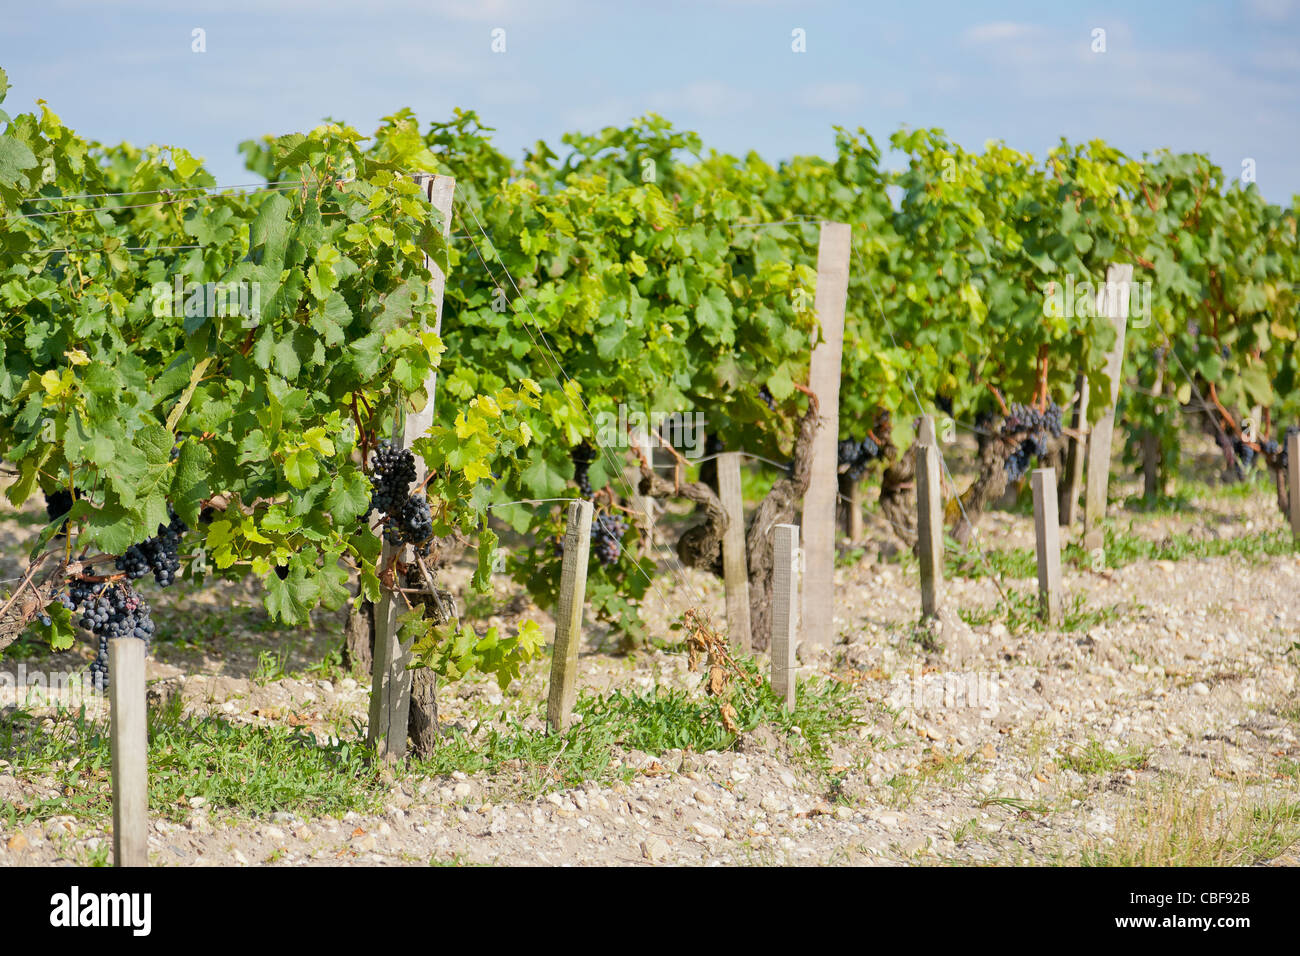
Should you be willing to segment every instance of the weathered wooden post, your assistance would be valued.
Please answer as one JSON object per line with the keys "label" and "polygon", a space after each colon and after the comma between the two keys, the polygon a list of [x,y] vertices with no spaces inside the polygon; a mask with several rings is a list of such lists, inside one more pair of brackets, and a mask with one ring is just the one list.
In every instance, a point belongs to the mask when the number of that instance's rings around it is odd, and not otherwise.
{"label": "weathered wooden post", "polygon": [[1110,381],[1109,401],[1089,439],[1088,470],[1084,516],[1084,547],[1090,550],[1100,548],[1105,540],[1100,522],[1105,518],[1115,407],[1121,382],[1132,270],[1132,265],[1112,265],[1108,267],[1106,284],[1098,295],[1098,309],[1112,320],[1116,335],[1115,342],[1107,358],[1106,371]]}
{"label": "weathered wooden post", "polygon": [[812,351],[808,386],[819,399],[819,428],[814,440],[811,479],[804,500],[801,525],[806,562],[806,581],[803,589],[802,618],[806,640],[830,646],[834,637],[834,573],[837,530],[838,462],[838,401],[840,386],[843,337],[851,245],[851,228],[848,224],[827,222],[821,225],[818,258],[818,276],[814,305],[823,340]]}
{"label": "weathered wooden post", "polygon": [[792,709],[795,705],[796,677],[796,648],[799,635],[799,600],[800,580],[799,557],[799,527],[792,524],[777,524],[774,529],[773,600],[772,630],[770,643],[771,659],[771,681],[773,692],[784,700],[787,707]]}
{"label": "weathered wooden post", "polygon": [[[412,683],[409,646],[403,646],[397,636],[397,622],[406,605],[385,588],[376,607],[372,694],[370,702],[368,741],[379,757],[392,760],[400,759],[406,754]],[[433,423],[436,373],[433,369],[424,383],[428,399],[422,411],[407,414],[400,409],[394,425],[394,444],[408,449]],[[440,227],[445,239],[449,234],[455,181],[453,177],[419,174],[414,177],[441,218]],[[429,291],[435,310],[434,333],[440,332],[443,296],[447,276],[439,263],[426,256],[426,265],[432,275]],[[412,548],[400,549],[385,543],[380,566],[388,566],[401,549],[407,561],[413,560]],[[421,458],[416,456],[416,487],[425,480],[427,471]]]}
{"label": "weathered wooden post", "polygon": [[937,617],[940,612],[942,597],[944,546],[944,516],[941,497],[941,468],[937,446],[931,444],[918,444],[916,452],[916,488],[918,512],[918,549],[920,568],[922,615],[928,617]]}
{"label": "weathered wooden post", "polygon": [[114,866],[148,866],[148,825],[147,704],[145,682],[146,647],[144,641],[128,637],[109,641],[110,711]]}
{"label": "weathered wooden post", "polygon": [[1288,461],[1287,475],[1288,489],[1288,502],[1290,513],[1290,522],[1295,540],[1300,542],[1300,433],[1294,433],[1287,438],[1286,446]]}
{"label": "weathered wooden post", "polygon": [[751,650],[749,591],[746,555],[745,524],[740,465],[741,454],[737,452],[721,453],[715,460],[720,500],[728,521],[722,544],[723,563],[729,638],[733,654],[740,653],[747,654]]}
{"label": "weathered wooden post", "polygon": [[556,608],[556,623],[547,711],[548,724],[552,732],[563,732],[568,728],[576,695],[576,680],[589,556],[593,506],[590,501],[579,499],[571,502],[568,508],[560,590]]}
{"label": "weathered wooden post", "polygon": [[1057,511],[1057,495],[1055,471],[1049,467],[1032,470],[1031,481],[1033,495],[1040,615],[1051,624],[1059,621],[1062,607],[1059,526]]}
{"label": "weathered wooden post", "polygon": [[1080,374],[1076,380],[1076,400],[1071,421],[1071,429],[1076,434],[1068,439],[1067,454],[1065,464],[1065,477],[1060,489],[1059,506],[1060,526],[1070,528],[1078,518],[1079,491],[1083,485],[1084,468],[1088,441],[1087,434],[1089,429],[1087,414],[1089,387],[1086,375]]}

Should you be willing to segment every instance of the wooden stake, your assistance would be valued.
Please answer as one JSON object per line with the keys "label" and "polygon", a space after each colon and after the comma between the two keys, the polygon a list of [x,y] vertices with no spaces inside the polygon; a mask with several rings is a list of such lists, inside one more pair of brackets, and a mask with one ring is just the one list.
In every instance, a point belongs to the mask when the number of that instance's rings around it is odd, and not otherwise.
{"label": "wooden stake", "polygon": [[808,386],[818,397],[820,427],[814,440],[811,481],[804,500],[801,524],[806,558],[807,583],[804,589],[802,606],[806,640],[830,646],[834,636],[834,572],[837,531],[838,459],[838,412],[844,323],[851,247],[851,227],[843,223],[822,223],[818,255],[818,275],[814,304],[823,340],[812,351]]}
{"label": "wooden stake", "polygon": [[[372,695],[370,700],[368,740],[378,756],[388,760],[399,760],[406,754],[412,681],[409,645],[403,646],[397,636],[397,622],[406,609],[405,602],[385,589],[376,608]],[[434,417],[436,370],[430,372],[424,384],[428,399],[423,409],[409,414],[399,409],[394,426],[395,444],[407,449],[428,431]],[[415,179],[440,215],[439,225],[445,239],[449,234],[455,181],[453,177],[416,174]],[[435,309],[434,333],[440,332],[442,305],[446,276],[440,264],[427,256],[425,262],[432,275],[429,290]],[[381,558],[381,567],[388,567],[399,549],[385,543]],[[423,481],[427,473],[422,459],[416,455],[416,487]],[[413,561],[412,548],[403,549],[403,560]]]}
{"label": "wooden stake", "polygon": [[936,445],[917,445],[916,462],[916,486],[918,513],[918,537],[923,616],[932,617],[939,615],[942,594],[944,545],[944,515],[941,500],[941,470],[938,451]]}
{"label": "wooden stake", "polygon": [[[652,552],[658,537],[658,531],[656,523],[657,513],[656,499],[650,496],[640,494],[639,489],[641,473],[638,465],[629,465],[624,474],[631,491],[631,507],[638,514],[645,529],[640,541],[639,551],[642,556]],[[638,430],[627,438],[631,447],[640,451],[652,469],[654,464],[654,445],[644,433]]]}
{"label": "wooden stake", "polygon": [[722,453],[715,459],[719,496],[728,519],[722,546],[729,639],[733,654],[748,654],[751,648],[750,631],[749,583],[747,571],[744,506],[741,483],[740,452]]}
{"label": "wooden stake", "polygon": [[1062,607],[1059,526],[1057,511],[1057,492],[1055,471],[1051,467],[1032,470],[1031,481],[1033,494],[1040,614],[1049,624],[1059,621]]}
{"label": "wooden stake", "polygon": [[1089,387],[1086,375],[1080,374],[1076,381],[1077,398],[1070,426],[1078,437],[1069,437],[1064,482],[1060,488],[1059,502],[1060,526],[1071,528],[1079,517],[1079,493],[1083,483],[1084,467],[1088,440],[1086,434],[1088,427],[1087,414]]}
{"label": "wooden stake", "polygon": [[936,432],[934,416],[929,414],[925,414],[921,416],[920,425],[917,437],[918,444],[925,445],[938,446],[938,441]]}
{"label": "wooden stake", "polygon": [[771,642],[771,683],[773,691],[791,709],[795,707],[796,674],[795,654],[799,631],[799,527],[792,524],[777,524],[774,528],[773,604]]}
{"label": "wooden stake", "polygon": [[1292,435],[1287,439],[1287,446],[1288,466],[1287,470],[1288,492],[1288,501],[1290,512],[1290,521],[1295,540],[1300,541],[1300,432]]}
{"label": "wooden stake", "polygon": [[864,495],[861,481],[854,481],[851,486],[848,507],[849,514],[848,531],[850,541],[856,543],[862,541],[865,535],[863,516]]}
{"label": "wooden stake", "polygon": [[1106,372],[1110,381],[1109,402],[1093,431],[1089,442],[1088,469],[1084,516],[1084,547],[1089,550],[1101,547],[1105,538],[1100,525],[1105,516],[1115,410],[1121,380],[1129,300],[1129,292],[1133,269],[1132,265],[1112,265],[1108,267],[1106,285],[1098,294],[1098,309],[1112,320],[1116,335],[1115,343],[1107,359]]}
{"label": "wooden stake", "polygon": [[145,643],[135,638],[115,638],[109,642],[110,710],[114,865],[136,867],[148,866],[148,824],[147,707],[145,683]]}
{"label": "wooden stake", "polygon": [[593,506],[590,501],[579,499],[569,503],[562,566],[562,576],[556,611],[556,625],[547,711],[548,723],[552,732],[563,732],[568,728],[576,694],[576,677],[590,545]]}

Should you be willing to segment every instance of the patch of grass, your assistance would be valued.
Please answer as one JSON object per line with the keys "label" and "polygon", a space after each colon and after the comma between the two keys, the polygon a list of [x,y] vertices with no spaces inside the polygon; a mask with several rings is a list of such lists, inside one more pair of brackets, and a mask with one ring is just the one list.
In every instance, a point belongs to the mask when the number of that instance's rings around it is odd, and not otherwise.
{"label": "patch of grass", "polygon": [[1085,776],[1127,770],[1138,770],[1146,767],[1151,751],[1136,747],[1125,747],[1118,751],[1107,750],[1101,742],[1092,738],[1086,745],[1074,749],[1060,758],[1059,765],[1064,768],[1073,770]]}
{"label": "patch of grass", "polygon": [[264,685],[275,681],[284,679],[287,675],[285,668],[286,658],[284,654],[262,649],[258,654],[257,666],[251,676],[251,680],[255,683]]}
{"label": "patch of grass", "polygon": [[1172,496],[1162,494],[1150,499],[1141,494],[1131,495],[1123,500],[1123,509],[1151,516],[1161,516],[1170,517],[1185,514],[1195,509],[1194,503],[1185,495],[1179,493]]}
{"label": "patch of grass", "polygon": [[[1274,556],[1293,554],[1297,549],[1289,530],[1280,528],[1254,534],[1228,538],[1195,540],[1189,535],[1180,533],[1155,541],[1107,528],[1104,540],[1104,563],[1106,568],[1119,568],[1139,560],[1166,560],[1177,561],[1189,558],[1203,558],[1238,555],[1254,563],[1261,563]],[[1080,567],[1093,567],[1093,555],[1076,542],[1066,547],[1065,558]]]}
{"label": "patch of grass", "polygon": [[1279,763],[1276,771],[1279,776],[1295,778],[1300,781],[1300,761],[1296,761],[1287,759],[1282,759]]}
{"label": "patch of grass", "polygon": [[990,549],[981,553],[973,549],[945,550],[945,576],[951,578],[980,579],[991,575],[1005,579],[1016,579],[1035,578],[1037,574],[1037,558],[1034,550],[1026,548],[1004,549]]}
{"label": "patch of grass", "polygon": [[952,840],[955,844],[959,845],[968,839],[978,839],[981,834],[981,829],[977,818],[971,818],[953,828],[950,835]]}
{"label": "patch of grass", "polygon": [[[563,735],[528,729],[514,721],[506,731],[493,729],[484,734],[454,732],[445,738],[436,755],[413,764],[411,769],[423,774],[473,773],[503,769],[513,771],[517,787],[529,796],[552,789],[576,787],[589,780],[629,779],[632,772],[621,770],[614,757],[615,747],[658,754],[668,750],[723,751],[732,748],[738,738],[723,727],[715,703],[701,695],[658,687],[645,692],[615,691],[602,697],[585,693],[575,702],[575,724]],[[829,775],[831,746],[836,738],[864,723],[861,708],[846,684],[822,679],[799,683],[794,710],[789,712],[763,681],[757,681],[732,698],[742,733],[766,724],[785,740],[794,759],[825,775]],[[746,661],[741,666],[754,679],[759,677],[756,665]]]}
{"label": "patch of grass", "polygon": [[835,555],[835,567],[849,567],[856,566],[866,554],[866,549],[862,547],[847,546],[838,548]]}
{"label": "patch of grass", "polygon": [[992,608],[959,609],[957,615],[971,627],[986,626],[995,622],[1002,622],[1012,634],[1032,631],[1055,630],[1059,632],[1071,632],[1088,629],[1116,619],[1120,610],[1118,605],[1102,608],[1088,608],[1082,595],[1077,595],[1063,608],[1060,621],[1054,625],[1047,624],[1040,615],[1037,591],[1022,591],[1008,590],[1006,601],[998,601]]}
{"label": "patch of grass", "polygon": [[1015,797],[1001,796],[990,796],[981,800],[978,805],[982,809],[991,806],[1003,806],[1013,810],[1022,815],[1034,814],[1045,815],[1052,812],[1052,808],[1046,804]]}
{"label": "patch of grass", "polygon": [[1112,839],[1096,841],[1083,849],[1075,862],[1090,866],[1247,866],[1269,861],[1300,841],[1300,802],[1253,798],[1244,789],[1236,794],[1204,791],[1195,793],[1187,783],[1165,784],[1139,795],[1119,814]]}
{"label": "patch of grass", "polygon": [[[178,697],[149,713],[150,814],[182,821],[189,812],[189,797],[202,796],[213,810],[228,809],[258,816],[281,810],[304,815],[341,815],[350,810],[365,812],[377,808],[385,791],[369,753],[360,743],[319,744],[310,734],[296,728],[234,724],[217,717],[182,716]],[[110,751],[106,722],[89,719],[80,711],[59,713],[50,729],[39,720],[18,712],[0,725],[0,749],[16,776],[48,778],[61,795],[22,806],[0,805],[0,819],[10,827],[62,814],[99,822],[111,816]]]}

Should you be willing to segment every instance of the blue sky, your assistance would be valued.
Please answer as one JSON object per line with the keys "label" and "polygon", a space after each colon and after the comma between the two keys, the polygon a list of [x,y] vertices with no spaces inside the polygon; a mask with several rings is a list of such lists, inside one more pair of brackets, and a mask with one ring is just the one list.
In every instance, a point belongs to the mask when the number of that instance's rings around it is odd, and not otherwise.
{"label": "blue sky", "polygon": [[[939,126],[970,149],[994,138],[1039,155],[1058,140],[1100,137],[1135,155],[1160,147],[1207,152],[1233,176],[1252,158],[1261,190],[1275,202],[1300,192],[1300,0],[1240,0],[1236,2],[836,2],[543,0],[225,0],[218,2],[47,0],[6,12],[0,27],[0,62],[14,84],[5,106],[12,113],[31,109],[39,97],[82,134],[101,140],[179,144],[204,157],[222,184],[250,181],[234,149],[242,138],[307,129],[328,116],[371,131],[379,117],[408,105],[424,119],[448,116],[455,106],[476,109],[512,156],[540,138],[555,144],[564,131],[620,124],[650,110],[701,133],[707,146],[734,153],[755,149],[770,159],[832,150],[832,125],[863,126],[882,143],[897,126]],[[191,52],[193,29],[205,30],[206,53]],[[806,53],[790,50],[795,28],[806,32]],[[490,49],[495,28],[505,30],[505,53]],[[1106,52],[1091,51],[1095,29],[1105,30]]]}

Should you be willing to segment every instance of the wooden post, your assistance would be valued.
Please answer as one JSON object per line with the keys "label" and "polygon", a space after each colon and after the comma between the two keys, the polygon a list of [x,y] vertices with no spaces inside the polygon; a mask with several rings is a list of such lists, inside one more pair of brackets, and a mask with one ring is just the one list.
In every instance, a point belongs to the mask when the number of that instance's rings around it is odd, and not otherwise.
{"label": "wooden post", "polygon": [[941,472],[938,450],[934,444],[917,445],[916,462],[916,486],[918,513],[918,539],[920,567],[922,615],[932,617],[939,615],[943,578],[944,536],[944,516],[941,499]]}
{"label": "wooden post", "polygon": [[146,647],[144,641],[128,637],[109,641],[110,704],[114,866],[148,866],[148,824],[147,707],[145,683],[145,661]]}
{"label": "wooden post", "polygon": [[[657,510],[656,499],[647,495],[641,495],[638,489],[641,478],[639,465],[631,465],[624,473],[631,491],[631,505],[634,511],[640,518],[645,530],[639,545],[640,554],[644,555],[652,551],[657,539],[658,531],[656,524]],[[640,452],[652,469],[655,461],[654,452],[654,445],[643,431],[634,429],[628,440],[632,448]]]}
{"label": "wooden post", "polygon": [[795,707],[796,674],[795,654],[799,631],[799,527],[792,524],[777,524],[774,528],[773,607],[771,642],[771,683],[773,691],[791,709]]}
{"label": "wooden post", "polygon": [[1088,440],[1087,436],[1088,426],[1087,414],[1089,387],[1086,375],[1080,374],[1076,380],[1077,399],[1074,406],[1071,427],[1077,436],[1069,438],[1065,470],[1065,479],[1060,489],[1059,502],[1060,526],[1070,528],[1078,518],[1079,493],[1083,483],[1084,465]]}
{"label": "wooden post", "polygon": [[1161,449],[1159,436],[1153,432],[1147,431],[1142,434],[1141,445],[1143,464],[1143,470],[1144,498],[1150,501],[1158,499],[1161,490],[1159,480]]}
{"label": "wooden post", "polygon": [[1055,471],[1051,468],[1041,468],[1032,470],[1031,481],[1033,494],[1040,614],[1048,623],[1055,623],[1059,620],[1062,606],[1060,553],[1057,491]]}
{"label": "wooden post", "polygon": [[[406,754],[412,681],[409,646],[403,646],[397,636],[397,622],[406,605],[385,589],[376,608],[372,695],[370,701],[368,741],[379,757],[391,760],[401,759]],[[423,436],[433,422],[436,379],[436,371],[430,371],[425,383],[428,400],[422,410],[408,414],[399,409],[394,426],[394,443],[408,449],[416,439]],[[440,215],[444,239],[449,235],[455,181],[453,177],[418,174],[415,179]],[[440,332],[443,296],[447,276],[439,263],[427,257],[425,261],[432,275],[429,292],[435,307],[434,333]],[[382,566],[388,566],[399,550],[385,543],[382,554]],[[416,486],[423,482],[427,471],[421,458],[416,456]],[[406,559],[414,559],[408,546]]]}
{"label": "wooden post", "polygon": [[1084,517],[1084,547],[1089,550],[1101,547],[1104,539],[1100,524],[1105,516],[1115,408],[1121,381],[1132,269],[1132,265],[1112,265],[1108,267],[1106,284],[1098,294],[1098,309],[1112,320],[1116,335],[1115,343],[1107,359],[1106,372],[1110,382],[1109,401],[1090,438]]}
{"label": "wooden post", "polygon": [[729,519],[722,543],[728,629],[732,653],[748,654],[751,648],[750,631],[749,583],[747,570],[744,507],[741,483],[740,452],[721,453],[715,460],[720,501]]}
{"label": "wooden post", "polygon": [[823,223],[820,232],[817,285],[814,304],[823,340],[812,351],[808,386],[819,398],[819,428],[814,440],[811,480],[804,499],[801,524],[806,561],[806,585],[803,590],[802,618],[807,640],[830,646],[834,636],[834,576],[837,529],[836,513],[838,489],[838,411],[844,324],[851,245],[851,226],[843,223]]}
{"label": "wooden post", "polygon": [[938,446],[938,442],[935,424],[934,416],[929,414],[925,414],[921,416],[917,439],[918,444],[925,445]]}
{"label": "wooden post", "polygon": [[1295,540],[1300,541],[1300,433],[1294,433],[1287,440],[1287,447],[1288,465],[1287,470],[1288,492],[1288,503],[1290,511],[1290,522]]}
{"label": "wooden post", "polygon": [[572,709],[576,698],[576,677],[589,555],[593,508],[591,501],[579,499],[571,502],[568,508],[560,590],[556,608],[556,625],[547,710],[548,723],[552,732],[562,732],[568,728]]}
{"label": "wooden post", "polygon": [[[1161,446],[1159,437],[1154,431],[1145,431],[1141,438],[1141,446],[1143,462],[1144,498],[1153,502],[1159,497],[1161,489],[1159,480],[1160,476]],[[1157,367],[1156,375],[1152,388],[1152,396],[1158,400],[1162,393],[1164,367],[1161,362]],[[1257,415],[1255,421],[1259,420]]]}
{"label": "wooden post", "polygon": [[861,481],[854,481],[851,486],[848,507],[849,514],[848,531],[850,541],[856,543],[863,540],[864,536],[863,505],[864,496]]}

